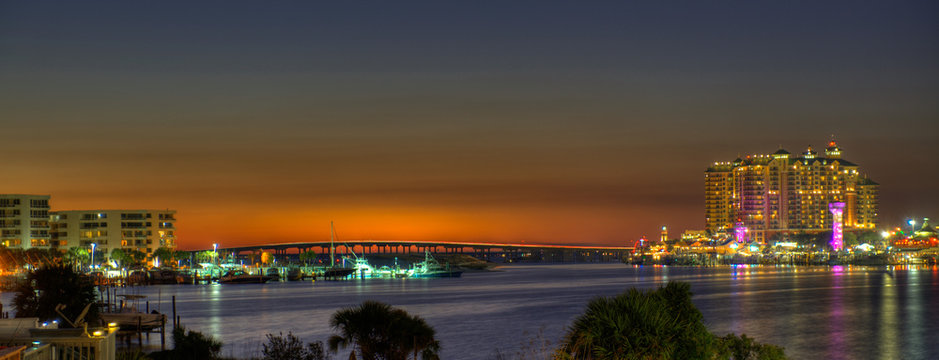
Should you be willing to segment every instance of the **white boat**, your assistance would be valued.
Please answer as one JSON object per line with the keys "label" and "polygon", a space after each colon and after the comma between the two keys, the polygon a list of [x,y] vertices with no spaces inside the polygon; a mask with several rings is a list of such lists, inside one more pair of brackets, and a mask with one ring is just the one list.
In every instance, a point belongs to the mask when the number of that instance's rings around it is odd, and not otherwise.
{"label": "white boat", "polygon": [[425,261],[419,263],[413,264],[411,269],[407,271],[408,277],[417,278],[434,278],[457,277],[461,277],[463,270],[452,270],[449,265],[442,265],[435,259],[431,255],[429,251],[425,251]]}

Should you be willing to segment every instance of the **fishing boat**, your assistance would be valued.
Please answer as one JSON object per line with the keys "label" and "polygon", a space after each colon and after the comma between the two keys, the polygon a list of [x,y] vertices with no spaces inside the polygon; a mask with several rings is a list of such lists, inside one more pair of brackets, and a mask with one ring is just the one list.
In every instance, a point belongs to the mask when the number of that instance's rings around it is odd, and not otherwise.
{"label": "fishing boat", "polygon": [[413,264],[412,268],[408,270],[407,275],[411,278],[434,278],[461,277],[463,270],[452,270],[448,264],[444,265],[440,264],[436,259],[432,257],[429,251],[425,251],[425,261],[419,263]]}
{"label": "fishing boat", "polygon": [[295,266],[291,266],[291,267],[286,268],[285,276],[286,280],[291,281],[298,281],[302,280],[303,276],[303,274],[300,268]]}
{"label": "fishing boat", "polygon": [[274,279],[274,277],[272,276],[260,274],[255,275],[249,274],[242,270],[231,270],[219,278],[219,283],[228,284],[264,283]]}
{"label": "fishing boat", "polygon": [[372,277],[378,278],[393,279],[404,278],[408,277],[408,273],[407,269],[401,269],[396,266],[393,268],[389,266],[385,265],[373,270]]}
{"label": "fishing boat", "polygon": [[[357,269],[343,266],[336,266],[335,251],[335,232],[333,222],[330,222],[330,235],[331,239],[330,246],[330,266],[323,271],[323,279],[339,279],[347,277],[355,273]],[[345,261],[343,261],[344,266]]]}

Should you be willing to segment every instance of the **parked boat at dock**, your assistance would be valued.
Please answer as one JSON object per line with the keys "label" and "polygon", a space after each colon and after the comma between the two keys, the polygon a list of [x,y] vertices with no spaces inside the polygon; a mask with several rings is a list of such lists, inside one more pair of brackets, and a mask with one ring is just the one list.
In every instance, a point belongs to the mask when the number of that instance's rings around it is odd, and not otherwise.
{"label": "parked boat at dock", "polygon": [[463,270],[452,270],[449,264],[443,265],[439,263],[436,259],[432,257],[429,251],[425,251],[425,261],[419,263],[413,264],[411,269],[408,270],[408,277],[415,278],[434,278],[457,277],[461,277]]}
{"label": "parked boat at dock", "polygon": [[147,297],[143,295],[116,295],[122,298],[120,306],[115,309],[108,309],[113,311],[100,313],[99,316],[104,324],[114,324],[122,330],[147,331],[165,326],[166,320],[166,315],[155,312],[151,313],[141,312],[139,309],[139,301]]}
{"label": "parked boat at dock", "polygon": [[219,278],[219,283],[228,284],[260,283],[265,283],[274,279],[276,279],[272,276],[261,274],[254,275],[246,273],[242,270],[232,270]]}

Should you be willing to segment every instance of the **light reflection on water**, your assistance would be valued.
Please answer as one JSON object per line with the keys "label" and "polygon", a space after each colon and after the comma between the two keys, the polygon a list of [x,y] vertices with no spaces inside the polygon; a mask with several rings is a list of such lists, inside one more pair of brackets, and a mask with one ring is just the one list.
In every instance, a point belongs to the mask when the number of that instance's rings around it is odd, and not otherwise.
{"label": "light reflection on water", "polygon": [[[784,346],[793,359],[939,359],[939,344],[930,340],[939,328],[939,309],[930,306],[939,294],[939,273],[936,268],[912,269],[801,267],[730,267],[704,268],[637,266],[614,264],[580,264],[576,265],[523,265],[506,267],[497,272],[465,273],[461,279],[430,279],[276,283],[261,285],[189,285],[128,288],[127,292],[149,295],[152,307],[169,311],[169,297],[177,296],[177,310],[185,326],[215,335],[226,343],[225,354],[256,355],[265,334],[291,331],[306,341],[326,340],[332,332],[328,325],[329,317],[338,309],[372,299],[389,303],[425,318],[438,332],[444,359],[490,359],[497,348],[510,355],[541,333],[543,338],[555,342],[592,297],[615,295],[631,287],[651,288],[669,281],[691,282],[695,301],[711,330],[717,334],[744,333],[760,341]],[[0,298],[9,305],[9,293]]]}

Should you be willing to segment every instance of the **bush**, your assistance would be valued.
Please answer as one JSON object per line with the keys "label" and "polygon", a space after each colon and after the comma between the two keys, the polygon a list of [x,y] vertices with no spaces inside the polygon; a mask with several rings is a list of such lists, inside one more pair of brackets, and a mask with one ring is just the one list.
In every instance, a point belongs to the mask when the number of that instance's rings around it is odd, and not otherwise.
{"label": "bush", "polygon": [[326,352],[322,342],[318,341],[313,343],[310,343],[305,347],[300,339],[295,336],[290,332],[285,336],[281,333],[276,336],[272,334],[267,334],[268,343],[263,345],[263,360],[327,360],[330,358]]}
{"label": "bush", "polygon": [[151,360],[151,358],[144,353],[139,349],[135,350],[131,350],[119,351],[116,354],[116,360]]}
{"label": "bush", "polygon": [[782,360],[786,359],[783,348],[775,345],[758,343],[744,334],[738,337],[734,334],[728,334],[720,339],[722,350],[722,358],[726,359],[741,360]]}
{"label": "bush", "polygon": [[172,336],[174,343],[174,348],[168,358],[179,360],[194,360],[217,359],[222,346],[221,342],[211,337],[195,331],[187,331],[182,327],[178,327],[173,330]]}

